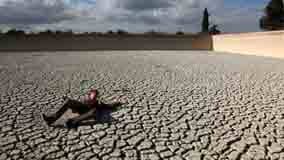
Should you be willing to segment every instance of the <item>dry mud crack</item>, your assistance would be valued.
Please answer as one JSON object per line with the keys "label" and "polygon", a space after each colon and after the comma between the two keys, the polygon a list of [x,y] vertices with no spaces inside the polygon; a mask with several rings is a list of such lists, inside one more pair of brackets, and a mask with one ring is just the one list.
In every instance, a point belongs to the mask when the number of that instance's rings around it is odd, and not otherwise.
{"label": "dry mud crack", "polygon": [[[224,159],[284,159],[284,60],[251,56],[244,56],[210,52],[192,51],[179,52],[169,51],[126,51],[108,52],[46,52],[24,53],[0,53],[0,150],[0,159],[118,159],[176,159],[203,159],[207,160]],[[55,111],[62,103],[61,96],[66,94],[77,99],[80,89],[80,83],[83,79],[93,82],[88,86],[98,88],[101,92],[105,101],[110,102],[119,97],[125,103],[120,109],[112,114],[115,121],[108,123],[102,123],[89,126],[80,126],[77,131],[60,128],[47,127],[40,117],[41,113]]]}

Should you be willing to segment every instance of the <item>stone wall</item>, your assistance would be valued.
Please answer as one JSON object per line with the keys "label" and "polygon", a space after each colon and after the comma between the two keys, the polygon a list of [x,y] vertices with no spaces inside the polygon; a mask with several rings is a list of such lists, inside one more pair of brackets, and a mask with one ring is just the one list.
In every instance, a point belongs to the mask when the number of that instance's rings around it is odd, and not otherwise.
{"label": "stone wall", "polygon": [[6,37],[2,36],[0,39],[0,51],[53,51],[76,50],[135,50],[209,50],[212,48],[211,43],[211,38],[208,36],[165,36],[159,37],[151,36],[123,36],[119,37],[117,36],[107,37],[85,36],[73,36],[65,37],[63,36],[59,37],[53,36],[43,37],[35,36],[13,37]]}

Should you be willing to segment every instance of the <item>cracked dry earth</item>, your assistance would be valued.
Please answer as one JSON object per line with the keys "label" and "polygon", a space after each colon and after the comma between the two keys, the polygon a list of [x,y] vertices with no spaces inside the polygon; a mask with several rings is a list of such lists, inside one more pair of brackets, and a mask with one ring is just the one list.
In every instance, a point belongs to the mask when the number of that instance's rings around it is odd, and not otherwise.
{"label": "cracked dry earth", "polygon": [[[45,52],[19,53],[0,53],[0,66],[1,99],[0,106],[0,159],[120,159],[154,160],[159,159],[203,159],[207,160],[226,159],[284,159],[284,60],[260,57],[196,51],[173,52],[169,51],[130,51],[102,52]],[[61,96],[66,94],[77,99],[81,80],[93,81],[89,87],[97,87],[102,93],[102,97],[107,103],[119,99],[125,103],[118,110],[110,115],[116,120],[109,123],[100,123],[89,126],[81,126],[76,130],[70,130],[62,128],[47,127],[40,117],[40,113],[53,112],[62,104]]]}

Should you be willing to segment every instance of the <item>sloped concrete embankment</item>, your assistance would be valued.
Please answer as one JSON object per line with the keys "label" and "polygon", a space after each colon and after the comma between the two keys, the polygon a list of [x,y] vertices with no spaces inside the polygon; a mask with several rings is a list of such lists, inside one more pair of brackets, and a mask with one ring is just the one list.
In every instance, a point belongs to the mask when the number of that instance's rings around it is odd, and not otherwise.
{"label": "sloped concrete embankment", "polygon": [[233,34],[229,34],[219,35],[213,36],[213,50],[219,52],[223,52],[238,53],[248,55],[266,56],[271,57],[280,58],[284,58],[284,31],[273,31],[271,32],[259,32],[249,33]]}

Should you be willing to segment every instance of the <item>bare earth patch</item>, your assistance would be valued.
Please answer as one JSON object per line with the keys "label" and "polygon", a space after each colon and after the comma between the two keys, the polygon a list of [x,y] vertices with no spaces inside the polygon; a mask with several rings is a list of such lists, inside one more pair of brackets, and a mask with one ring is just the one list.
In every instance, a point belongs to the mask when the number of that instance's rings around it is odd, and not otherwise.
{"label": "bare earth patch", "polygon": [[[284,159],[284,60],[251,56],[244,56],[210,52],[192,51],[119,51],[115,52],[105,51],[98,52],[44,52],[22,53],[0,53],[0,155],[0,159],[14,158],[13,159],[146,159],[263,159]],[[40,117],[41,113],[52,112],[58,109],[62,103],[61,97],[66,94],[74,98],[78,98],[80,91],[80,82],[85,80],[91,81],[90,86],[97,88],[101,91],[106,102],[112,102],[119,98],[124,103],[118,111],[111,114],[115,120],[110,123],[100,123],[89,126],[80,126],[77,131],[60,128],[47,127]]]}

